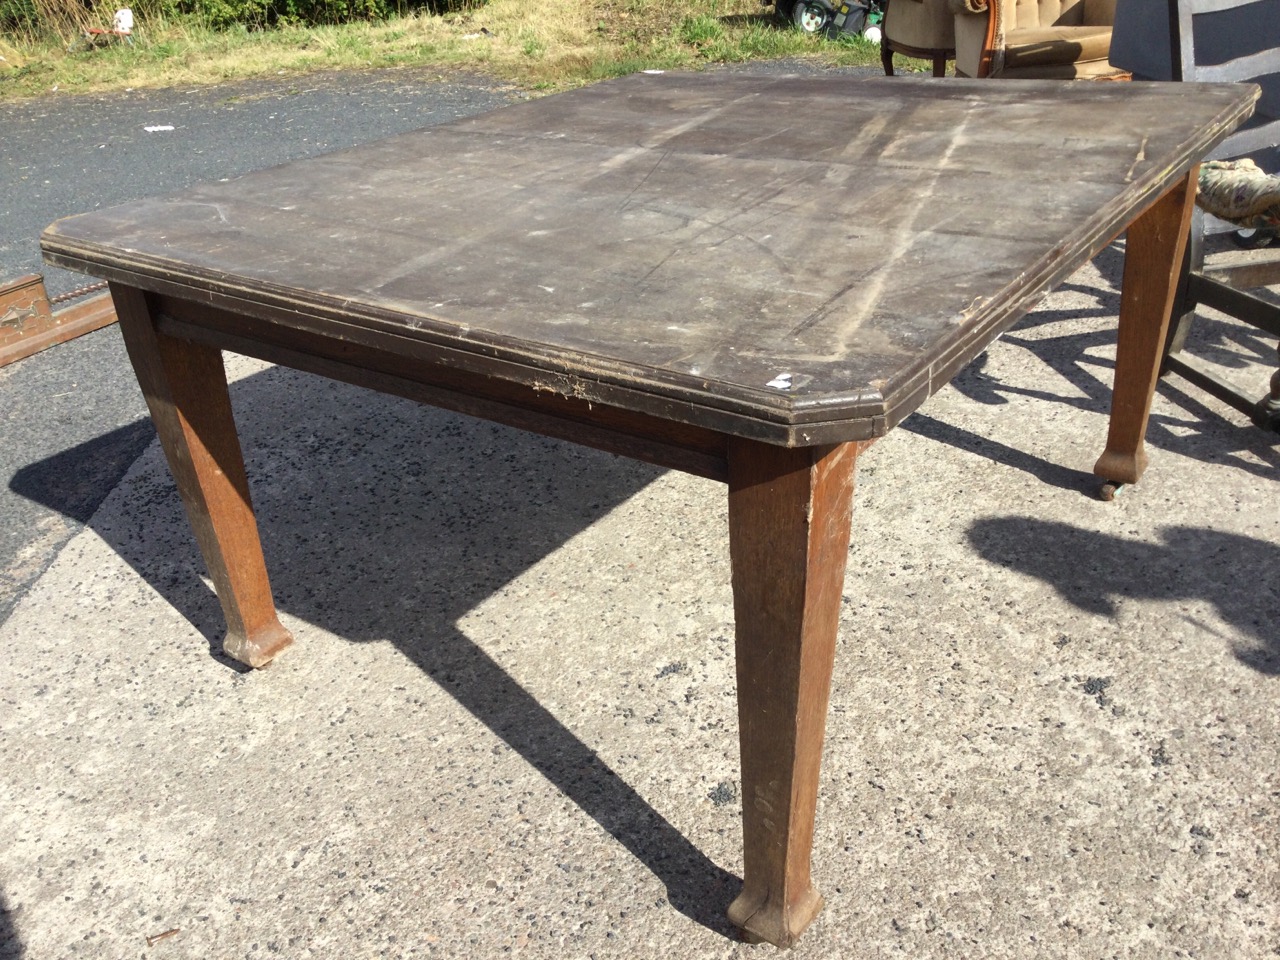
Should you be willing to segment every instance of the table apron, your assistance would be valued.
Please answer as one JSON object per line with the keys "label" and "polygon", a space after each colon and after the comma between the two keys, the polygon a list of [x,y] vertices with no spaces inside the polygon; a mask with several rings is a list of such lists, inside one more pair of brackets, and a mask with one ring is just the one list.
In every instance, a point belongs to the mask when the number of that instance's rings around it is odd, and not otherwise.
{"label": "table apron", "polygon": [[157,329],[168,336],[204,344],[415,401],[726,483],[728,434],[562,394],[549,387],[530,386],[474,373],[443,363],[431,363],[396,352],[310,332],[268,324],[203,304],[148,294]]}

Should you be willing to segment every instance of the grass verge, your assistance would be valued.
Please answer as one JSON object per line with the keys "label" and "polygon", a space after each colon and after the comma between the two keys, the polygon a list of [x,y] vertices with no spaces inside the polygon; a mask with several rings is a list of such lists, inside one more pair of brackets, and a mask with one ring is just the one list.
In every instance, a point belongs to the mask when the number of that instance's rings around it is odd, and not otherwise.
{"label": "grass verge", "polygon": [[845,66],[878,63],[878,47],[861,39],[832,41],[805,35],[778,20],[756,0],[507,0],[491,0],[486,5],[443,15],[409,15],[380,22],[360,22],[341,26],[283,27],[267,30],[211,30],[194,21],[151,18],[138,24],[132,46],[117,41],[91,50],[66,52],[63,39],[0,35],[0,98],[35,97],[54,91],[83,92],[211,83],[259,76],[313,71],[408,66],[479,72],[532,89],[558,89],[645,69],[695,68],[706,63],[801,57]]}

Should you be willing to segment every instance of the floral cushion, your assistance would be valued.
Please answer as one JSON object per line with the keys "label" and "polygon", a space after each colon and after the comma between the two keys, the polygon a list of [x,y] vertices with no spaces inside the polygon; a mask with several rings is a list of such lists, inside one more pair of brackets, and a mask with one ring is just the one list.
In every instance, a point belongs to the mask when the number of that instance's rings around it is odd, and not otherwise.
{"label": "floral cushion", "polygon": [[1257,229],[1280,229],[1280,176],[1269,175],[1248,158],[1231,161],[1206,161],[1201,166],[1199,175],[1197,203],[1206,212],[1244,228]]}

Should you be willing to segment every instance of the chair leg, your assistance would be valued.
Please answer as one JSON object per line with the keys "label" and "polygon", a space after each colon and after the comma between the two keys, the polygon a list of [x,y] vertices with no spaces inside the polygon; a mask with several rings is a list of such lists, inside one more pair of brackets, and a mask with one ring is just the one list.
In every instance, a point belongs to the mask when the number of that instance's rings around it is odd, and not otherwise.
{"label": "chair leg", "polygon": [[1182,351],[1194,320],[1197,306],[1191,291],[1191,274],[1202,271],[1204,263],[1204,213],[1196,207],[1193,212],[1186,249],[1182,260],[1177,289],[1171,311],[1172,318],[1164,350],[1165,357]]}
{"label": "chair leg", "polygon": [[887,39],[882,36],[881,41],[881,61],[886,76],[894,76],[894,71],[893,60],[894,52]]}
{"label": "chair leg", "polygon": [[1280,343],[1277,347],[1277,362],[1278,368],[1270,379],[1268,396],[1262,398],[1255,409],[1253,419],[1258,426],[1280,433]]}

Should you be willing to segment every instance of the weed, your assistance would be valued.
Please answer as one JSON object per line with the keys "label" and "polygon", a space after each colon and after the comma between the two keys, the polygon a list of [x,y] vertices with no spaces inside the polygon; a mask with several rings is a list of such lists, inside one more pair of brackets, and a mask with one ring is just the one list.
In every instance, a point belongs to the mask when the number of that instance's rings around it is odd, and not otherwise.
{"label": "weed", "polygon": [[708,15],[693,17],[686,17],[680,24],[677,32],[681,42],[697,46],[721,39],[724,35],[724,31],[718,19]]}

